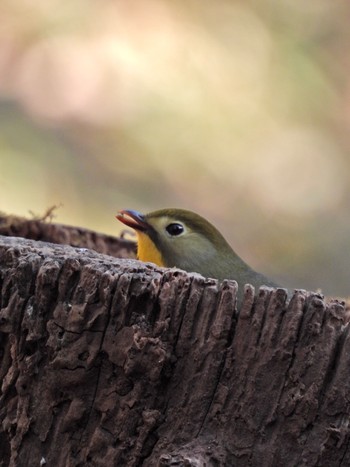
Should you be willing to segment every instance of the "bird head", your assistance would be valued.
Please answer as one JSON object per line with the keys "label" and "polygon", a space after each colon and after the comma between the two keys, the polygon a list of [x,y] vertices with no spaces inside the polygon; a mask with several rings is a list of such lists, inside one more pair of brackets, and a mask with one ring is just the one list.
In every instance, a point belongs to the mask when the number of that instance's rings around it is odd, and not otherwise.
{"label": "bird head", "polygon": [[223,258],[228,254],[233,254],[233,251],[219,231],[210,223],[199,215],[190,211],[179,209],[162,209],[145,215],[133,210],[121,210],[116,217],[122,222],[135,230],[138,238],[138,259],[147,262],[152,262],[160,266],[171,267],[177,267],[188,271],[205,272],[210,264]]}

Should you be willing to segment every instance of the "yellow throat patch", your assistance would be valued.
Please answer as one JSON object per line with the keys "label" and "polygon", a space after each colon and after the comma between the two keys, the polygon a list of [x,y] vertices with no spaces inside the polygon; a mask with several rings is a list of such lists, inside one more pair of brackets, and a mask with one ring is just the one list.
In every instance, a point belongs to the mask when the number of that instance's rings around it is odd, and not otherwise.
{"label": "yellow throat patch", "polygon": [[145,262],[150,262],[154,263],[159,266],[165,266],[163,262],[161,254],[153,242],[148,235],[140,231],[136,231],[138,239],[137,254],[138,259]]}

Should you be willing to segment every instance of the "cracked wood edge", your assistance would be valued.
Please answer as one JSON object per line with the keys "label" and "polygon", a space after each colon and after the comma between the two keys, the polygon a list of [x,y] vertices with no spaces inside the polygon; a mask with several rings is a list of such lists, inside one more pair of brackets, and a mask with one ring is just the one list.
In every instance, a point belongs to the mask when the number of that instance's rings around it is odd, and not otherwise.
{"label": "cracked wood edge", "polygon": [[135,258],[136,250],[136,243],[126,239],[93,231],[85,228],[61,224],[45,221],[41,219],[28,219],[21,217],[10,215],[0,214],[0,235],[12,237],[21,237],[29,239],[61,244],[65,244],[77,247],[92,249],[100,253],[122,258]]}

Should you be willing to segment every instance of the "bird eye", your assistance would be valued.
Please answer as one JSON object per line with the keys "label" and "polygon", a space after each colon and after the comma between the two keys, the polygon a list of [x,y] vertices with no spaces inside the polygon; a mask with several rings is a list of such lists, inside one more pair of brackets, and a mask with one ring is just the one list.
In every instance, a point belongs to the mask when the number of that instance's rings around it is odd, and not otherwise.
{"label": "bird eye", "polygon": [[177,236],[183,233],[184,232],[184,228],[182,224],[176,223],[171,223],[166,227],[166,231],[172,236]]}

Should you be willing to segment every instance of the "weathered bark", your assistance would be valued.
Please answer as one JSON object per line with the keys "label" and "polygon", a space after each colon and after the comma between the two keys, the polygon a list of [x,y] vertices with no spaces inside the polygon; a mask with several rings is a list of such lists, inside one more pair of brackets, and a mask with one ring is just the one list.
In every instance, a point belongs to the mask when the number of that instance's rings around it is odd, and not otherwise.
{"label": "weathered bark", "polygon": [[218,282],[176,270],[164,270],[132,260],[111,258],[89,250],[20,239],[0,237],[0,378],[1,382],[0,415],[0,466],[100,466],[168,466],[172,465],[215,466],[345,466],[350,464],[349,440],[350,390],[350,341],[343,304],[336,301],[326,304],[320,295],[298,291],[287,304],[285,290],[262,289],[254,300],[254,290],[248,285],[241,310],[237,313],[235,307],[237,284],[233,281]]}
{"label": "weathered bark", "polygon": [[49,213],[41,218],[28,219],[16,216],[0,215],[0,235],[7,236],[22,237],[24,238],[60,244],[65,244],[77,247],[92,249],[100,253],[121,258],[132,258],[136,256],[136,243],[128,240],[96,232],[88,229],[49,222],[45,221],[46,218],[50,218],[50,214],[54,207],[47,211]]}

